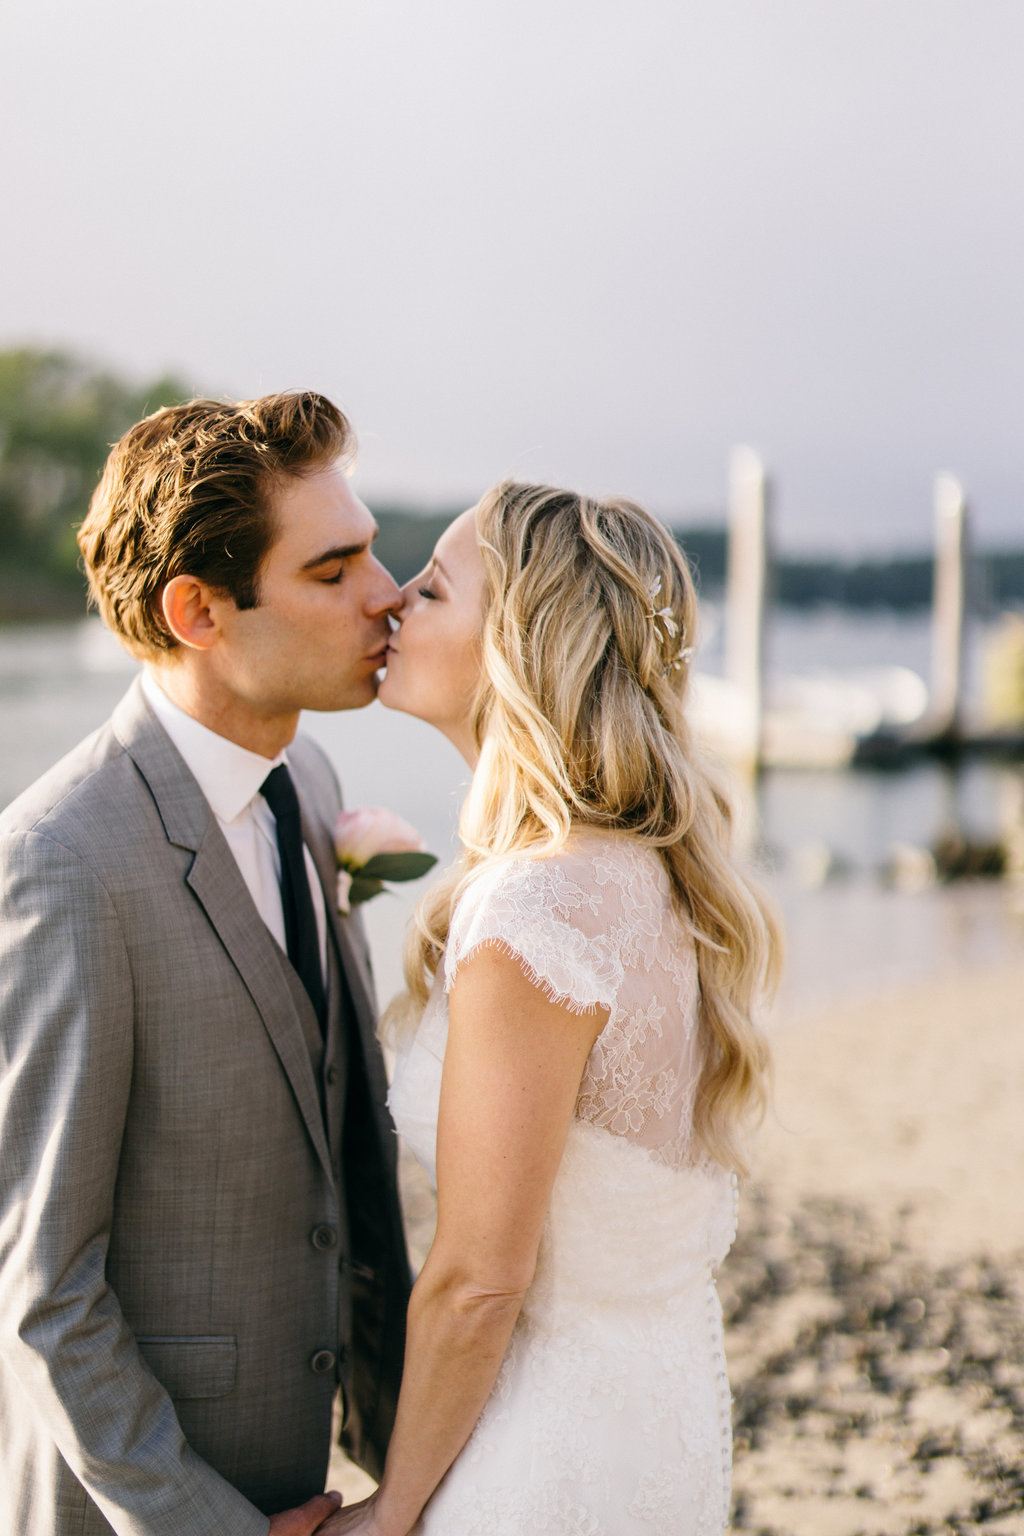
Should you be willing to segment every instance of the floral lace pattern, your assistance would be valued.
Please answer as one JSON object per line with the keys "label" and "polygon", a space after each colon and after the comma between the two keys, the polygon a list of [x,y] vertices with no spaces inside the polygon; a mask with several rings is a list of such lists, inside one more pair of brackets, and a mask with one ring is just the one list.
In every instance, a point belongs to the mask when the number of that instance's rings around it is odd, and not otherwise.
{"label": "floral lace pattern", "polygon": [[671,902],[669,876],[656,852],[615,831],[575,833],[570,850],[549,858],[513,857],[488,870],[465,892],[454,914],[444,959],[444,987],[449,992],[461,963],[481,944],[496,944],[517,955],[529,975],[555,1000],[577,1012],[604,1005],[611,1013],[587,1063],[577,1103],[577,1117],[646,1146],[658,1161],[680,1168],[690,1157],[693,1096],[700,1067],[696,1031],[699,990],[696,951]]}
{"label": "floral lace pattern", "polygon": [[731,1460],[730,1401],[714,1275],[736,1232],[736,1180],[724,1168],[692,1153],[691,1112],[696,1073],[697,974],[693,946],[671,903],[668,878],[657,856],[622,834],[588,833],[550,859],[514,858],[487,872],[464,895],[453,917],[444,963],[419,1026],[396,1059],[389,1101],[397,1128],[435,1181],[437,1111],[447,1032],[447,997],[460,965],[480,944],[498,944],[515,954],[536,983],[573,1010],[605,1006],[610,1014],[588,1060],[542,1233],[536,1270],[491,1393],[467,1442],[428,1503],[413,1536],[721,1536],[728,1524]]}

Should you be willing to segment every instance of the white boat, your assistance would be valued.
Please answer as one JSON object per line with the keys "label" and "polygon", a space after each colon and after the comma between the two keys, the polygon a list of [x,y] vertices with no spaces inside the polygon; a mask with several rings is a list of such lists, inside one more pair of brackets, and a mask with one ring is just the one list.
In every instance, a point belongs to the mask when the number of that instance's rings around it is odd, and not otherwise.
{"label": "white boat", "polygon": [[[836,768],[853,760],[862,742],[874,736],[903,736],[924,720],[928,706],[928,688],[915,671],[898,665],[857,668],[840,674],[823,671],[801,674],[772,674],[766,679],[762,729],[762,761],[769,766]],[[742,690],[725,678],[697,671],[692,681],[691,706],[695,728],[713,750],[729,758],[743,757],[749,742],[749,703]]]}

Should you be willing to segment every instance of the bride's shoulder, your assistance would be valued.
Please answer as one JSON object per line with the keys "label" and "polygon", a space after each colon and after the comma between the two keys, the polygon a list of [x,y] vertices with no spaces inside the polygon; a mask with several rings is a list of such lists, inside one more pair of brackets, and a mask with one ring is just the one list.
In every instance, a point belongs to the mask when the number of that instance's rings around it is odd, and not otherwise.
{"label": "bride's shoulder", "polygon": [[667,886],[667,872],[659,850],[627,830],[586,826],[573,830],[563,852],[559,855],[564,871],[603,889],[652,884],[662,887]]}
{"label": "bride's shoulder", "polygon": [[612,893],[641,884],[665,884],[663,861],[656,851],[631,834],[612,829],[581,827],[573,829],[564,845],[556,850],[518,850],[487,862],[468,881],[457,904],[464,914],[482,905],[502,905],[521,910],[534,907],[566,914],[585,911],[596,914]]}

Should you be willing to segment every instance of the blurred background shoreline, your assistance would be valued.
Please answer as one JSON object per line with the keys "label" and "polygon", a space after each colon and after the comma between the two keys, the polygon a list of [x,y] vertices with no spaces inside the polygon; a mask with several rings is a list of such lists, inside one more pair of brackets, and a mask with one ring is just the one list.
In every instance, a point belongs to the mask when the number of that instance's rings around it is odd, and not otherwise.
{"label": "blurred background shoreline", "polygon": [[[944,637],[939,633],[941,512],[937,530],[927,503],[921,509],[922,548],[917,553],[850,560],[786,555],[769,527],[768,483],[756,464],[754,499],[737,476],[735,455],[720,511],[675,526],[698,585],[701,615],[690,697],[694,727],[723,758],[734,744],[728,733],[756,690],[765,716],[738,754],[734,781],[741,808],[741,841],[778,891],[792,933],[787,1005],[927,975],[940,954],[948,964],[998,961],[1016,952],[1024,936],[1024,752],[1024,548],[987,552],[965,544],[948,572],[962,588],[950,638],[955,664],[954,724],[996,721],[1009,732],[1002,753],[928,752],[912,738],[941,679]],[[138,416],[187,393],[170,373],[140,384],[66,351],[23,346],[0,351],[0,703],[4,720],[0,804],[4,804],[108,714],[135,666],[87,610],[74,533],[110,443]],[[382,799],[412,819],[443,858],[452,853],[463,768],[448,747],[417,723],[374,707],[359,715],[305,718],[336,763],[351,803]],[[382,528],[378,554],[400,582],[422,568],[450,512],[391,508],[369,500]],[[393,951],[412,896],[373,905],[383,948]],[[856,750],[889,739],[889,756],[861,766]],[[827,757],[818,746],[824,717]]]}
{"label": "blurred background shoreline", "polygon": [[[701,604],[691,699],[695,728],[730,745],[729,729],[745,708],[750,687],[765,692],[767,724],[782,724],[786,767],[760,769],[748,742],[736,771],[743,843],[777,888],[792,935],[788,1003],[928,974],[938,954],[951,963],[1004,959],[1024,938],[1021,887],[1024,869],[1024,771],[1020,753],[946,756],[896,750],[883,768],[845,761],[864,739],[878,739],[881,678],[913,725],[935,687],[937,565],[934,550],[858,562],[788,558],[770,546],[764,478],[752,505],[729,483],[717,519],[675,529],[697,581]],[[0,352],[0,703],[4,724],[0,771],[2,805],[106,717],[136,668],[87,609],[74,534],[110,442],[142,413],[182,396],[185,387],[170,374],[137,384],[65,352],[17,347]],[[446,745],[418,724],[374,707],[361,714],[305,719],[337,765],[351,803],[382,799],[413,820],[442,857],[452,852],[463,767]],[[998,555],[968,550],[952,574],[962,582],[964,610],[956,634],[958,708],[976,718],[997,694],[993,679],[1006,625],[1024,625],[1024,545]],[[398,510],[370,502],[382,528],[378,555],[401,582],[423,567],[448,514]],[[998,700],[1003,724],[1024,728],[1024,645],[1022,641],[1002,662]],[[372,908],[384,949],[394,952],[409,902],[396,899]],[[749,658],[730,650],[730,629],[743,629],[757,608]],[[816,766],[813,730],[827,718],[828,767]],[[751,582],[735,549],[771,567]],[[939,855],[952,847],[968,851],[957,862]],[[988,873],[964,882],[951,879],[964,871]],[[922,507],[922,531],[931,527],[930,509]]]}

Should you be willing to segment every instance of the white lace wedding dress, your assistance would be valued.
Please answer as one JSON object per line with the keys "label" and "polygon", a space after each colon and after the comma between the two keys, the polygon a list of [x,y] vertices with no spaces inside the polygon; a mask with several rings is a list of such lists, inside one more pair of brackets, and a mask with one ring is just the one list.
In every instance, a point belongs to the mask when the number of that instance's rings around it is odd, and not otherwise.
{"label": "white lace wedding dress", "polygon": [[398,1130],[435,1184],[435,1143],[449,991],[459,965],[479,944],[496,943],[515,953],[539,986],[574,1009],[604,1003],[611,1014],[588,1059],[542,1237],[537,1269],[494,1386],[470,1438],[424,1510],[414,1536],[721,1536],[729,1521],[732,1422],[715,1273],[736,1232],[736,1176],[692,1151],[691,1108],[698,1063],[696,1031],[698,984],[694,943],[671,907],[668,877],[659,856],[626,833],[589,830],[574,834],[566,852],[540,859],[516,854],[479,876],[457,905],[442,966],[416,1032],[399,1046],[388,1100]]}

